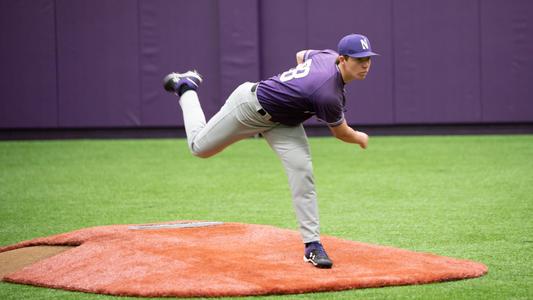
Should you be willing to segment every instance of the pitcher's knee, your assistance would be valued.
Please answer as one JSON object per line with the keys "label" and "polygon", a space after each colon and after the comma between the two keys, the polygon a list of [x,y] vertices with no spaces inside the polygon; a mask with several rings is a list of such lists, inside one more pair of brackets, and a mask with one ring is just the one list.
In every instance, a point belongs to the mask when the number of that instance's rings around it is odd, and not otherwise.
{"label": "pitcher's knee", "polygon": [[192,144],[189,148],[191,154],[199,158],[208,158],[216,154],[217,152],[207,149],[202,149],[198,147],[194,144]]}
{"label": "pitcher's knee", "polygon": [[214,154],[207,153],[209,152],[195,150],[191,149],[190,148],[191,153],[196,157],[201,158],[208,158],[212,156]]}
{"label": "pitcher's knee", "polygon": [[285,161],[285,166],[293,172],[299,173],[301,174],[312,173],[312,164],[310,160],[303,159],[296,159],[292,160],[289,160]]}

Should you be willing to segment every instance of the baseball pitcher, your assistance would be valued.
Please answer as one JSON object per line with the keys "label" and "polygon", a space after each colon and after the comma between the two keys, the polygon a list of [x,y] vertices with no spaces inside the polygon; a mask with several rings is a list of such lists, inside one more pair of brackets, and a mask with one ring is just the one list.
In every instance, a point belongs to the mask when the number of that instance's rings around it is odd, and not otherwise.
{"label": "baseball pitcher", "polygon": [[333,264],[320,242],[319,217],[309,144],[302,122],[313,116],[325,122],[329,127],[333,136],[345,142],[357,144],[364,149],[368,146],[368,135],[349,127],[344,116],[345,98],[345,85],[354,80],[364,80],[369,71],[372,56],[378,55],[372,51],[368,38],[359,34],[351,34],[342,38],[338,44],[338,51],[328,50],[302,50],[296,54],[297,67],[257,83],[247,82],[242,84],[234,90],[220,110],[207,122],[201,107],[197,93],[202,77],[195,70],[184,73],[171,73],[164,78],[164,89],[178,96],[183,115],[189,148],[193,155],[203,158],[207,158],[218,153],[228,146],[242,139],[261,133],[279,157],[285,168],[292,196],[293,204],[304,244],[304,260],[319,268],[331,268]]}

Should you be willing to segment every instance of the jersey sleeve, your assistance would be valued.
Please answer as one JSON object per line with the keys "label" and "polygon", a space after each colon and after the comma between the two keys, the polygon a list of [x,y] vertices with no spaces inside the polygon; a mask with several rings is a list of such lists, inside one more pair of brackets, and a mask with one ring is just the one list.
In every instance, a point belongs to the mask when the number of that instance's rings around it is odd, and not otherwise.
{"label": "jersey sleeve", "polygon": [[318,52],[317,50],[306,50],[304,54],[303,61],[305,61]]}
{"label": "jersey sleeve", "polygon": [[321,120],[327,123],[328,127],[334,127],[340,125],[344,120],[344,110],[343,106],[339,100],[335,99],[329,99],[326,101],[319,101],[315,102],[315,107],[316,117]]}

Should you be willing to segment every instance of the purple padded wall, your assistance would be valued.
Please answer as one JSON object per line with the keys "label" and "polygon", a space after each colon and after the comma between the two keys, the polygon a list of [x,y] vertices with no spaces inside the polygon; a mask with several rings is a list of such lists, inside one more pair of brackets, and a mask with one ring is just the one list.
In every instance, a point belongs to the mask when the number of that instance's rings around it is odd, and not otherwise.
{"label": "purple padded wall", "polygon": [[59,127],[125,127],[141,125],[140,118],[141,111],[140,106],[139,70],[138,14],[137,1],[123,0],[108,1],[104,0],[57,0],[57,36],[59,104]]}
{"label": "purple padded wall", "polygon": [[199,94],[204,111],[207,117],[211,116],[219,109],[221,101],[219,79],[220,75],[219,58],[218,7],[216,2],[208,0],[189,1],[185,0],[140,0],[140,28],[141,56],[140,63],[142,99],[142,126],[172,126],[183,125],[183,119],[176,97],[165,92],[162,87],[162,80],[165,75],[173,71],[181,72],[192,69],[197,69],[205,79],[199,90]]}
{"label": "purple padded wall", "polygon": [[533,120],[533,90],[532,86],[533,78],[533,1],[527,0],[512,1],[512,5],[507,0],[495,0],[491,1],[480,1],[481,7],[481,21],[482,95],[483,103],[482,110],[484,122],[514,122],[521,121],[525,122]]}
{"label": "purple padded wall", "polygon": [[0,128],[45,127],[57,127],[57,108],[56,63],[54,5],[54,0],[1,0],[0,5],[0,116]]}
{"label": "purple padded wall", "polygon": [[339,38],[348,33],[357,32],[369,35],[374,49],[382,55],[374,58],[371,72],[366,80],[348,84],[348,121],[354,125],[401,124],[521,122],[533,122],[533,104],[530,83],[533,73],[533,2],[526,0],[405,0],[401,1],[385,0],[291,0],[228,0],[223,2],[208,0],[1,0],[0,5],[0,89],[0,128],[152,127],[157,126],[183,126],[182,116],[175,97],[162,90],[162,79],[168,72],[198,69],[205,78],[198,92],[207,117],[211,117],[238,84],[270,77],[295,66],[295,53],[303,49],[335,48]]}
{"label": "purple padded wall", "polygon": [[224,0],[223,5],[219,5],[219,28],[220,36],[225,38],[220,38],[220,65],[221,97],[227,98],[234,89],[240,84],[245,81],[255,82],[259,80],[259,44],[258,27],[259,23],[258,6],[258,0]]}
{"label": "purple padded wall", "polygon": [[478,0],[404,0],[400,2],[394,2],[393,31],[395,72],[394,73],[396,123],[438,123],[477,122],[481,121],[479,67],[480,69]]}
{"label": "purple padded wall", "polygon": [[292,1],[280,0],[259,1],[260,20],[259,27],[260,40],[259,44],[261,66],[260,75],[261,79],[265,79],[278,74],[295,66],[296,64],[296,52],[308,48],[307,33],[308,28],[307,19],[307,9],[308,5],[306,0],[296,0]]}

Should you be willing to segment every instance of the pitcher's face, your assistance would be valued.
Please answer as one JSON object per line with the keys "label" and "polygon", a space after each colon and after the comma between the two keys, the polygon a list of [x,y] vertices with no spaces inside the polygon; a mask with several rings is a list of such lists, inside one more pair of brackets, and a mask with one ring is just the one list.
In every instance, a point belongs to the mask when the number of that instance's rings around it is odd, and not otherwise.
{"label": "pitcher's face", "polygon": [[346,60],[345,57],[341,56],[339,65],[343,70],[342,74],[345,82],[348,82],[352,80],[361,80],[365,79],[369,71],[371,64],[371,57],[367,57],[359,58],[348,57]]}

